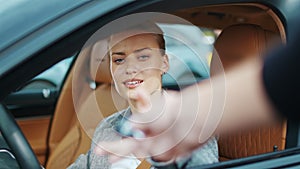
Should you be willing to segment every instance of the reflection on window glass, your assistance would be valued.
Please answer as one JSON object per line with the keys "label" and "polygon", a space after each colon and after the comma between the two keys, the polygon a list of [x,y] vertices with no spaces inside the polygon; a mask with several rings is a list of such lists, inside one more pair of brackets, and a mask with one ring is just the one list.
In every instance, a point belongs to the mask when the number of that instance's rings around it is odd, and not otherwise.
{"label": "reflection on window glass", "polygon": [[20,89],[22,90],[27,89],[35,89],[54,88],[59,89],[61,86],[64,79],[67,74],[69,68],[74,58],[74,56],[71,57],[66,59],[65,59],[59,62],[37,76],[35,77],[24,86]]}
{"label": "reflection on window glass", "polygon": [[163,82],[164,86],[187,85],[200,81],[209,77],[209,64],[211,57],[213,48],[213,44],[215,40],[216,35],[214,31],[210,29],[204,28],[200,28],[196,26],[191,25],[169,24],[158,24],[164,32],[166,43],[166,51],[169,57],[170,64],[170,68],[167,74],[163,78]]}
{"label": "reflection on window glass", "polygon": [[67,72],[74,57],[70,57],[70,58],[65,59],[59,62],[47,70],[43,72],[34,78],[34,80],[38,79],[49,80],[51,82],[52,82],[58,86],[60,86],[65,77]]}

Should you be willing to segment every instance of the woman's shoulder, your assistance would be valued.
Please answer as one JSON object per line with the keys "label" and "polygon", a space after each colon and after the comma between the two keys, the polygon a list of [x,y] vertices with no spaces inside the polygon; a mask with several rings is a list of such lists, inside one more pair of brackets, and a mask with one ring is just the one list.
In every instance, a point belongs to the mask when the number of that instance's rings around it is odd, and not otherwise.
{"label": "woman's shoulder", "polygon": [[105,141],[113,140],[119,138],[117,137],[116,128],[117,126],[120,122],[120,120],[122,116],[126,111],[126,109],[115,113],[104,119],[99,123],[94,133],[93,141],[94,140],[97,142],[107,140]]}
{"label": "woman's shoulder", "polygon": [[98,129],[111,128],[115,128],[118,124],[128,109],[124,109],[111,115],[102,120],[98,125],[96,130]]}
{"label": "woman's shoulder", "polygon": [[124,109],[111,115],[104,119],[100,124],[103,123],[112,127],[113,126],[117,125],[117,124],[122,118],[122,116],[123,118],[125,114],[128,109]]}

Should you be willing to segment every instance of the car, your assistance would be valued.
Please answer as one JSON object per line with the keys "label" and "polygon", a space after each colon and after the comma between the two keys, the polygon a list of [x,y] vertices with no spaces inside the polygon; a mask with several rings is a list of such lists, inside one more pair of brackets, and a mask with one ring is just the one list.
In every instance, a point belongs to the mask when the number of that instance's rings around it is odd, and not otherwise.
{"label": "car", "polygon": [[[289,44],[294,35],[294,29],[298,28],[297,19],[300,15],[299,7],[300,2],[296,0],[285,1],[277,0],[204,0],[194,1],[148,0],[132,1],[128,0],[114,1],[87,1],[83,0],[73,1],[34,1],[3,1],[0,7],[0,85],[1,89],[0,96],[1,101],[0,112],[0,165],[9,168],[40,168],[44,166],[48,168],[65,168],[76,160],[79,154],[86,152],[90,146],[93,130],[100,119],[94,119],[92,125],[81,120],[81,112],[85,112],[84,117],[91,117],[87,112],[87,107],[93,106],[96,102],[100,105],[112,106],[105,102],[109,99],[103,93],[111,90],[111,82],[99,82],[95,79],[99,73],[101,77],[106,72],[97,68],[95,75],[81,65],[97,63],[97,67],[105,60],[97,58],[90,62],[82,59],[87,45],[87,41],[106,25],[120,18],[130,15],[148,13],[174,16],[191,24],[179,24],[167,19],[158,25],[165,31],[173,31],[195,41],[187,47],[186,43],[173,37],[167,38],[167,51],[170,55],[171,69],[164,79],[164,88],[175,90],[180,90],[189,85],[209,78],[210,61],[216,52],[213,46],[220,33],[227,28],[236,25],[256,25],[280,39],[280,42]],[[252,131],[240,131],[229,136],[220,136],[219,147],[220,163],[192,167],[195,168],[298,168],[300,160],[299,122],[293,119],[289,119],[280,122],[274,126],[260,126]],[[241,33],[235,32],[229,36],[243,37]],[[105,91],[102,87],[99,95],[98,88],[105,83]],[[235,48],[230,44],[223,44],[229,48]],[[82,82],[82,86],[73,86],[78,83]],[[124,103],[118,100],[118,104]]]}

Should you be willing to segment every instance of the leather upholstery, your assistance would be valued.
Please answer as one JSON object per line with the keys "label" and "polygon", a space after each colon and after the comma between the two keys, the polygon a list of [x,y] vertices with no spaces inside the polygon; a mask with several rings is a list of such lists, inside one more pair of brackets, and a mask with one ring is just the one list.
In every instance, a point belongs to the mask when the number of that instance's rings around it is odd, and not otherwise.
{"label": "leather upholstery", "polygon": [[[71,73],[67,79],[58,102],[57,107],[53,121],[50,136],[50,155],[46,167],[48,169],[65,168],[75,161],[80,154],[84,154],[89,150],[93,134],[96,127],[103,118],[108,116],[115,112],[128,107],[128,105],[126,101],[118,95],[111,83],[111,77],[109,67],[109,57],[105,54],[101,54],[106,45],[105,41],[100,41],[93,46],[83,49],[76,62]],[[92,90],[89,86],[90,81],[94,81],[99,84],[95,90]],[[81,84],[76,82],[82,81],[82,79],[90,79]],[[74,78],[74,73],[75,71],[76,78]],[[71,85],[76,83],[76,86]],[[76,98],[74,100],[72,96]]]}
{"label": "leather upholstery", "polygon": [[17,123],[18,123],[24,134],[28,140],[38,159],[41,164],[44,165],[46,160],[47,148],[47,140],[50,123],[50,117],[46,117],[34,118],[18,119]]}
{"label": "leather upholstery", "polygon": [[72,96],[72,82],[73,70],[72,70],[67,78],[65,83],[61,91],[61,95],[60,95],[52,121],[49,138],[49,154],[51,155],[53,151],[72,126],[74,125],[74,119],[73,119],[75,112]]}
{"label": "leather upholstery", "polygon": [[[229,135],[224,136],[220,136],[218,144],[219,144],[219,153],[220,159],[226,160],[240,158],[274,151],[278,150],[283,150],[285,146],[286,130],[286,125],[284,121],[273,126],[266,126],[260,127],[256,129],[250,130],[241,130]],[[277,148],[276,150],[275,145]]]}
{"label": "leather upholstery", "polygon": [[94,44],[91,50],[91,56],[93,56],[90,60],[90,74],[93,80],[98,83],[104,83],[108,84],[112,83],[112,79],[110,71],[109,62],[109,58],[106,52],[108,48],[108,45],[106,40],[101,40],[103,41],[98,41],[98,42]]}
{"label": "leather upholstery", "polygon": [[211,74],[216,73],[215,66],[217,65],[217,61],[216,56],[220,56],[219,57],[225,70],[225,71],[231,68],[236,64],[248,58],[258,56],[257,59],[262,59],[261,57],[266,53],[268,49],[272,48],[272,47],[280,42],[280,36],[272,32],[265,30],[260,27],[256,25],[248,24],[241,24],[237,25],[230,26],[224,29],[219,36],[214,44],[215,50],[213,54],[211,66]]}
{"label": "leather upholstery", "polygon": [[[279,37],[273,33],[262,29],[261,27],[254,25],[247,24],[243,25],[236,25],[225,28],[215,42],[215,47],[216,51],[213,55],[211,70],[212,75],[221,69],[215,69],[217,64],[216,59],[217,53],[218,53],[226,74],[226,71],[239,62],[250,57],[260,56],[256,59],[262,59],[263,54],[270,48],[280,41]],[[219,156],[221,161],[225,160],[245,157],[268,152],[272,152],[275,145],[278,150],[283,150],[285,146],[286,130],[286,123],[283,121],[271,126],[257,126],[257,128],[252,130],[239,130],[236,132],[229,135],[221,135],[218,142],[219,146]]]}

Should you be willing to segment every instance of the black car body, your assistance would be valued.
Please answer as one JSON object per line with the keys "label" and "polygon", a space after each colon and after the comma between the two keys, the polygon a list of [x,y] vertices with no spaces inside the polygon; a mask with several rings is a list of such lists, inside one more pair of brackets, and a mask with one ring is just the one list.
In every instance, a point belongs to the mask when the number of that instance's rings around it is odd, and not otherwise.
{"label": "black car body", "polygon": [[[297,19],[300,15],[300,1],[294,0],[283,1],[279,0],[227,0],[173,1],[169,0],[163,1],[154,0],[128,1],[88,1],[84,0],[74,1],[66,1],[54,0],[52,1],[14,1],[2,2],[0,9],[0,86],[1,90],[0,97],[2,105],[0,110],[1,142],[0,148],[5,149],[5,157],[3,162],[10,159],[6,150],[14,154],[19,165],[23,168],[34,168],[39,166],[39,162],[46,166],[51,153],[50,149],[51,143],[50,138],[53,131],[53,118],[59,106],[58,101],[64,85],[78,54],[90,36],[100,28],[113,20],[126,15],[143,12],[163,12],[185,18],[197,26],[214,30],[221,30],[230,25],[250,23],[259,25],[266,29],[279,33],[283,42],[288,44],[294,35],[294,29],[298,29]],[[297,120],[288,119],[287,122],[285,150],[243,158],[205,166],[199,166],[199,168],[296,168],[300,165],[299,131],[300,126]],[[64,59],[69,59],[63,68],[58,71],[61,76],[56,78],[50,77],[53,75],[37,76]],[[36,154],[33,154],[25,139],[21,134],[22,129]],[[65,135],[69,129],[68,125],[61,129]],[[171,84],[166,84],[170,88],[175,87]],[[38,162],[35,156],[38,156],[40,161]],[[21,130],[16,124],[21,126]],[[13,119],[17,120],[15,124]],[[18,165],[10,164],[16,167]]]}

